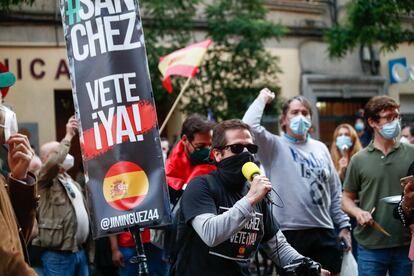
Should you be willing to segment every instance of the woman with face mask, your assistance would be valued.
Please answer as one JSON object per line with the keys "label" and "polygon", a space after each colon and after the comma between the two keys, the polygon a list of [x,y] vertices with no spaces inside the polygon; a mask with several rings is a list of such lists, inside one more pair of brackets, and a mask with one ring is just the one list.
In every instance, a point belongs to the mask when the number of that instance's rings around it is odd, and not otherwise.
{"label": "woman with face mask", "polygon": [[355,130],[351,125],[347,124],[341,124],[336,128],[334,132],[330,150],[333,161],[338,174],[342,182],[344,180],[346,171],[349,161],[353,155],[362,149],[362,146],[358,138],[358,136]]}
{"label": "woman with face mask", "polygon": [[[351,125],[347,124],[341,124],[337,126],[334,132],[330,150],[332,159],[337,172],[339,176],[342,184],[345,178],[346,172],[349,162],[353,155],[360,151],[362,147],[360,140],[356,131]],[[357,243],[352,233],[352,254],[356,259],[358,255],[357,248]],[[351,218],[350,221],[353,229],[356,225],[355,219]]]}
{"label": "woman with face mask", "polygon": [[356,119],[355,121],[354,128],[356,132],[362,147],[365,147],[371,142],[372,138],[372,134],[366,128],[363,117],[359,117],[363,115],[360,114]]}

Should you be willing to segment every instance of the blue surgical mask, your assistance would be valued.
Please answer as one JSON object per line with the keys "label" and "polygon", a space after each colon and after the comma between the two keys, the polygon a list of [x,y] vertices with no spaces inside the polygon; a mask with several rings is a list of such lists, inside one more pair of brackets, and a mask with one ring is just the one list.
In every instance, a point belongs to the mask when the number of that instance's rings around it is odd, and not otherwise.
{"label": "blue surgical mask", "polygon": [[399,119],[395,119],[395,120],[389,123],[384,124],[380,130],[379,131],[380,135],[384,138],[388,140],[394,139],[395,138],[400,134],[401,130],[400,121]]}
{"label": "blue surgical mask", "polygon": [[346,151],[350,149],[352,147],[353,143],[351,137],[345,135],[341,135],[336,138],[336,144],[337,148],[341,151]]}
{"label": "blue surgical mask", "polygon": [[357,132],[360,132],[364,130],[365,128],[365,126],[363,122],[358,122],[356,123],[355,123],[354,127]]}
{"label": "blue surgical mask", "polygon": [[311,126],[311,123],[309,119],[301,115],[298,115],[291,119],[289,124],[290,128],[294,134],[301,136],[306,135]]}

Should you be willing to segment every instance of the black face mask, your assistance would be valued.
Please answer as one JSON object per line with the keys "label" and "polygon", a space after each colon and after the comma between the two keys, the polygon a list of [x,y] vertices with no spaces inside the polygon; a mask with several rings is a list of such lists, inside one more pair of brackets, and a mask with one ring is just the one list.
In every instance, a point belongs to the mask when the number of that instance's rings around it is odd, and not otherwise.
{"label": "black face mask", "polygon": [[227,183],[225,184],[230,184],[230,188],[234,189],[239,190],[245,185],[246,179],[243,175],[241,170],[243,165],[247,162],[253,162],[254,158],[252,154],[248,152],[242,152],[242,153],[226,158],[221,161],[217,163],[218,173],[221,178]]}

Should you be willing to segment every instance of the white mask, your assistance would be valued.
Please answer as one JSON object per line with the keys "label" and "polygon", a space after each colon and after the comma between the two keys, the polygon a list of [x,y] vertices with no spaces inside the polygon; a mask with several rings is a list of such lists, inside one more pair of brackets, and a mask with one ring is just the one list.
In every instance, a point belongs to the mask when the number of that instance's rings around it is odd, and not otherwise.
{"label": "white mask", "polygon": [[67,171],[73,167],[74,165],[74,158],[71,154],[67,154],[64,160],[61,165],[62,168],[66,171]]}
{"label": "white mask", "polygon": [[402,143],[410,144],[409,140],[407,138],[403,136],[401,136],[400,141]]}
{"label": "white mask", "polygon": [[0,106],[0,112],[4,119],[2,120],[0,116],[0,125],[4,130],[3,134],[4,136],[0,138],[0,142],[1,144],[5,144],[13,134],[17,133],[18,129],[16,115],[12,110],[5,106],[1,105]]}

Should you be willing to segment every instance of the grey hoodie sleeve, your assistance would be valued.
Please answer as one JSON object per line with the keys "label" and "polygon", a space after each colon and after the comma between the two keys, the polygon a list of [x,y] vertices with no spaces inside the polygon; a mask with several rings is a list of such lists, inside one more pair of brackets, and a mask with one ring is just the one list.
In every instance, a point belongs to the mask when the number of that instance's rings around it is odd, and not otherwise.
{"label": "grey hoodie sleeve", "polygon": [[191,222],[191,224],[195,231],[207,246],[214,247],[228,239],[243,228],[247,222],[255,216],[255,211],[246,197],[244,197],[236,202],[234,206],[222,214],[218,215],[207,213],[196,216]]}
{"label": "grey hoodie sleeve", "polygon": [[283,267],[291,262],[297,259],[304,257],[296,251],[287,241],[283,233],[279,230],[274,237],[262,245],[268,257],[272,259],[275,263],[281,267]]}
{"label": "grey hoodie sleeve", "polygon": [[265,168],[270,165],[274,156],[274,151],[276,136],[268,131],[260,124],[261,119],[266,105],[261,99],[257,98],[250,106],[246,112],[242,120],[251,127],[254,134],[255,142],[259,147],[258,156],[260,160],[263,164]]}
{"label": "grey hoodie sleeve", "polygon": [[326,150],[327,157],[330,161],[330,168],[331,174],[329,182],[331,193],[330,192],[331,198],[330,215],[333,221],[340,229],[346,227],[350,226],[349,220],[349,216],[343,211],[341,207],[342,193],[342,187],[340,179],[335,168],[332,160],[327,149]]}

